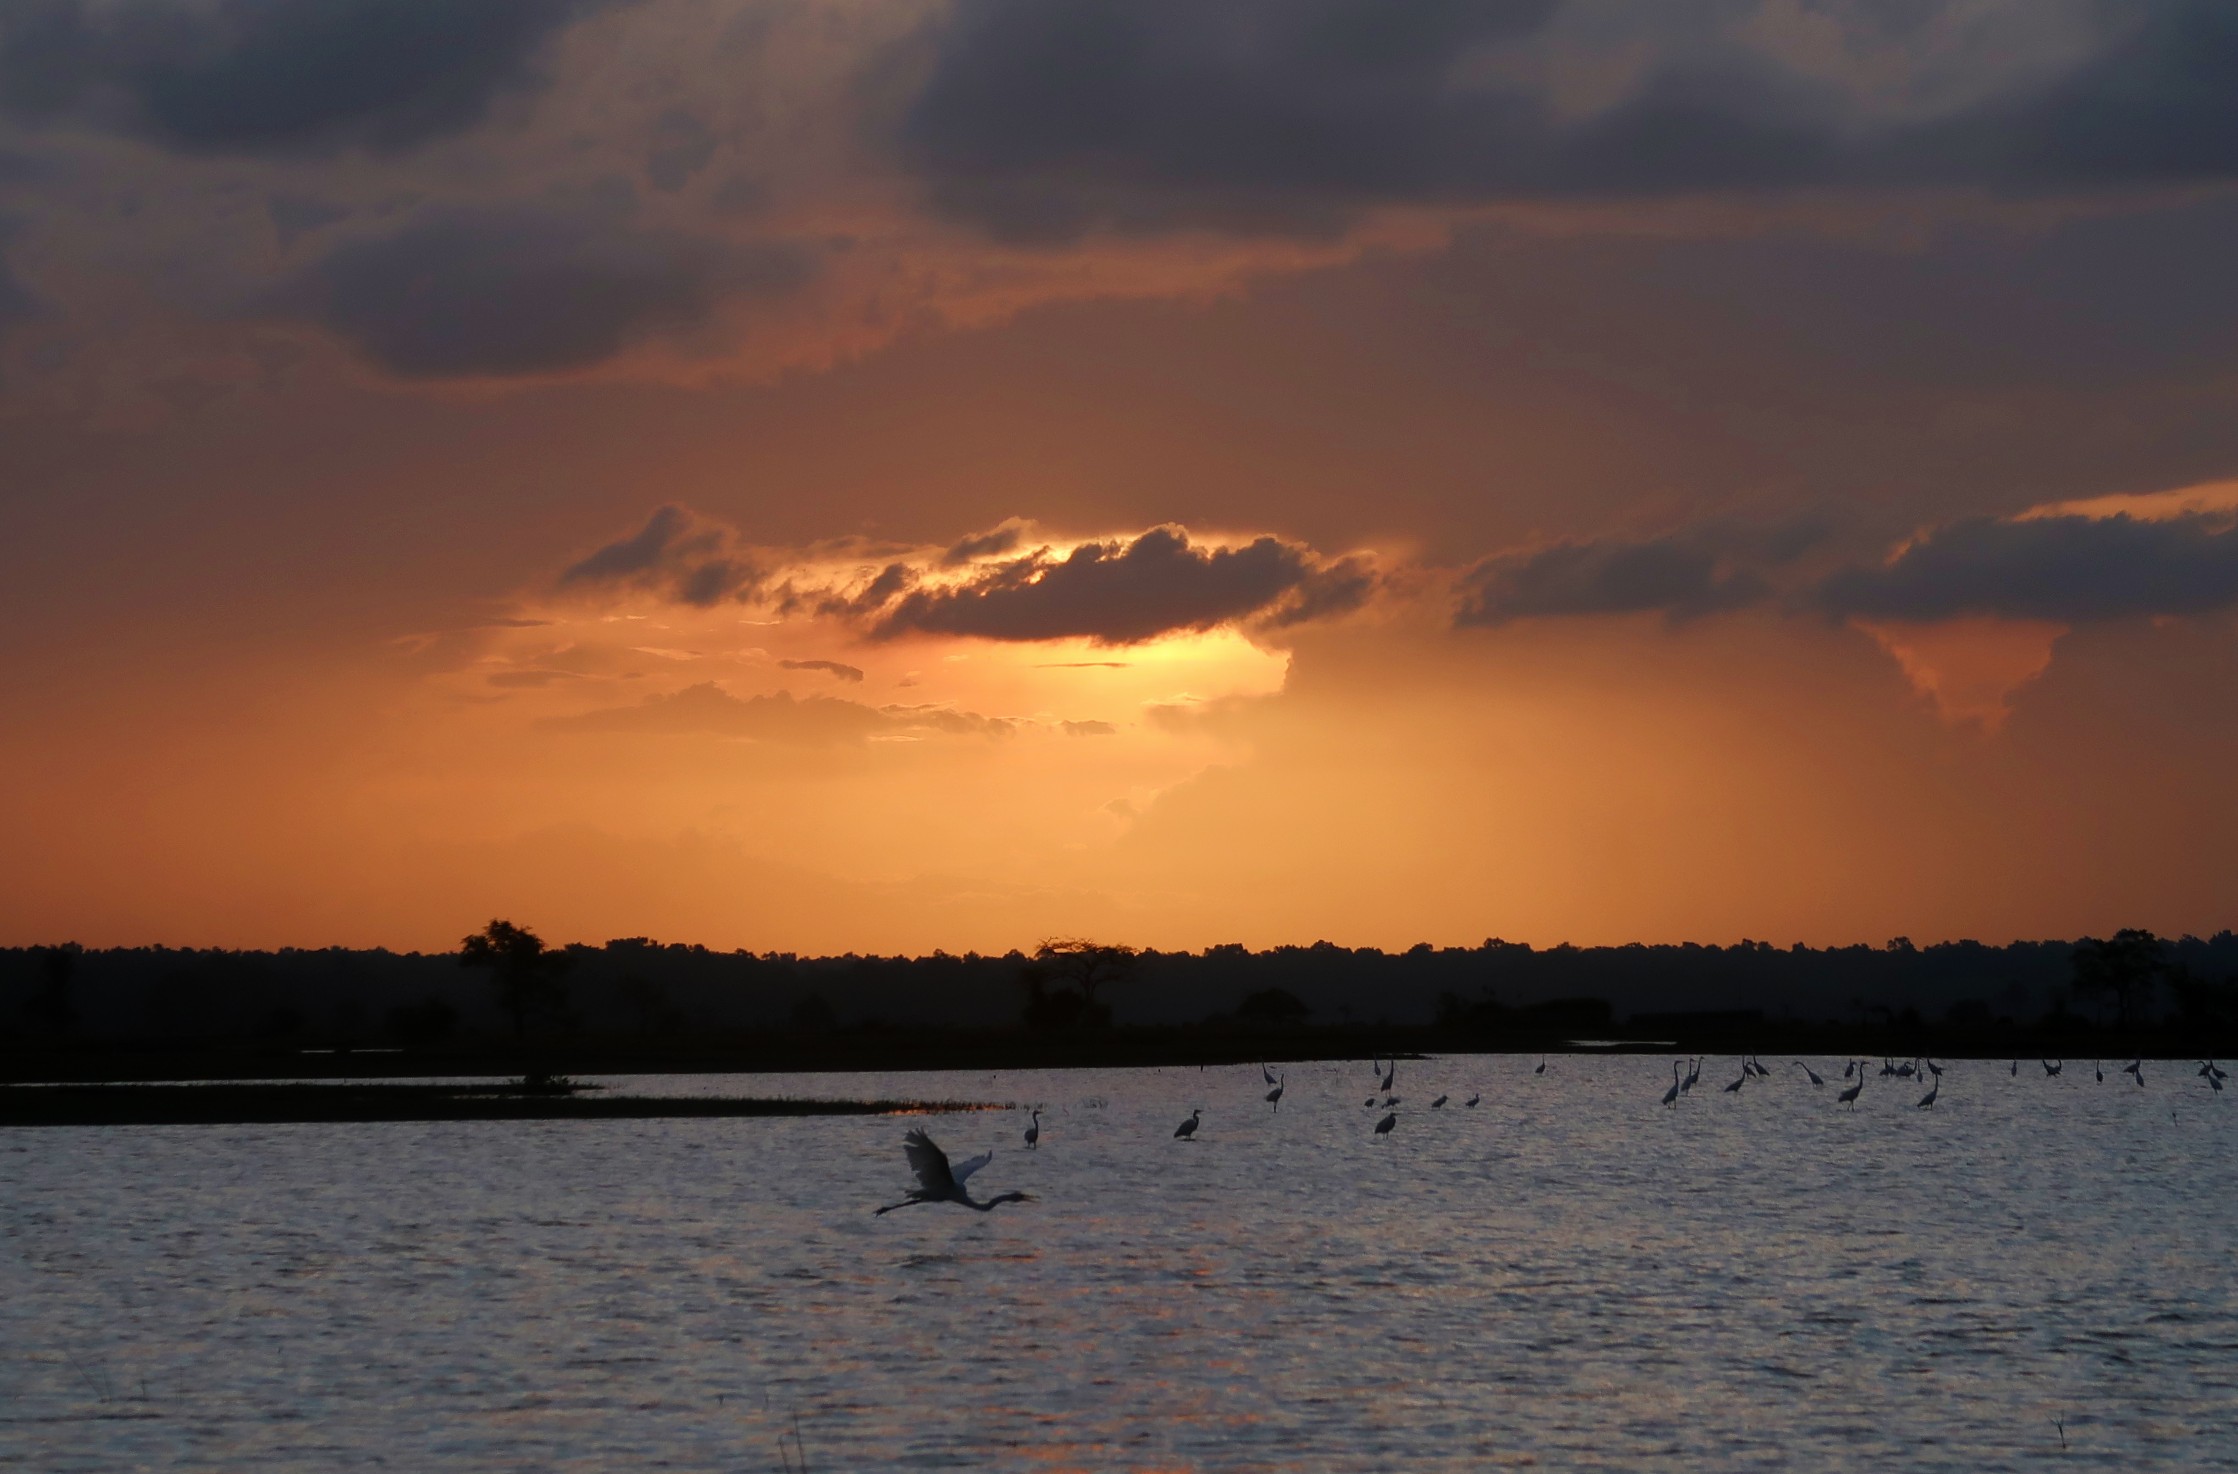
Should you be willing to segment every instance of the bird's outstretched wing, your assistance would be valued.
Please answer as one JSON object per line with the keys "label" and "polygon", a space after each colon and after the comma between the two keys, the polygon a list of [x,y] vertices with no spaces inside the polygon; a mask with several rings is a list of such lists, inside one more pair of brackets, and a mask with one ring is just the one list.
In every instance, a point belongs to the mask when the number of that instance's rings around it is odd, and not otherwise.
{"label": "bird's outstretched wing", "polygon": [[942,1196],[956,1190],[956,1179],[945,1154],[922,1129],[912,1129],[905,1134],[904,1151],[910,1167],[918,1178],[921,1192],[929,1196]]}
{"label": "bird's outstretched wing", "polygon": [[950,1170],[954,1181],[959,1185],[965,1182],[970,1176],[989,1163],[995,1153],[990,1150],[969,1159],[951,1165]]}

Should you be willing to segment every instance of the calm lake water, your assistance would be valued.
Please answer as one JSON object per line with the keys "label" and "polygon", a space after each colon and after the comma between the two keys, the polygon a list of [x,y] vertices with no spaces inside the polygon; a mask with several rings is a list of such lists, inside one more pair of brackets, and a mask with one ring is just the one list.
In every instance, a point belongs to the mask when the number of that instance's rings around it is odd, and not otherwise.
{"label": "calm lake water", "polygon": [[[632,1090],[986,1099],[1044,1106],[1042,1149],[1021,1149],[1024,1116],[0,1131],[0,1467],[46,1470],[780,1470],[969,1469],[1423,1470],[1494,1466],[1949,1469],[2238,1467],[2238,1107],[2177,1063],[2147,1066],[2147,1089],[2078,1061],[2051,1080],[2034,1061],[1952,1064],[1934,1110],[1914,1109],[1922,1086],[1873,1076],[1854,1115],[1794,1069],[1725,1095],[1735,1063],[1717,1059],[1678,1111],[1660,1109],[1668,1059],[1461,1057],[1401,1064],[1397,1130],[1375,1138],[1366,1063],[1296,1065],[1276,1114],[1255,1068],[609,1080]],[[986,1216],[943,1204],[872,1217],[910,1183],[898,1143],[919,1123],[956,1157],[997,1148],[972,1189],[1039,1194]],[[1169,1135],[1193,1106],[1205,1111],[1198,1141]]]}

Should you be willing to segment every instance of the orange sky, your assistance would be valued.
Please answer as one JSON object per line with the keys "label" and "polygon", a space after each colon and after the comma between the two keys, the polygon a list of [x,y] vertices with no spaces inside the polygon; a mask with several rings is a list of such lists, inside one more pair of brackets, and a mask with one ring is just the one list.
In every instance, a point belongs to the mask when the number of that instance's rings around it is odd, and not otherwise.
{"label": "orange sky", "polygon": [[[429,46],[376,47],[349,26],[442,27],[441,10],[306,7],[291,29],[219,11],[160,94],[99,6],[38,34],[0,17],[0,939],[0,943],[445,946],[495,914],[569,941],[642,934],[764,951],[997,951],[1072,932],[1148,944],[1915,940],[2219,930],[2237,893],[2238,293],[2223,258],[2238,212],[2238,163],[2200,116],[2125,112],[2106,157],[2069,161],[2060,144],[2178,56],[2199,7],[2160,0],[2122,21],[2067,3],[1928,5],[1910,19],[1764,1],[1677,27],[1650,5],[1557,3],[1534,25],[1416,33],[1348,0],[1289,11],[1244,5],[1216,38],[1160,11],[1102,50],[1092,3],[818,1],[785,9],[652,0],[545,12]],[[1697,147],[1657,102],[1712,74],[1735,115]],[[293,54],[389,58],[305,101]],[[1812,163],[1748,131],[1781,107]]]}

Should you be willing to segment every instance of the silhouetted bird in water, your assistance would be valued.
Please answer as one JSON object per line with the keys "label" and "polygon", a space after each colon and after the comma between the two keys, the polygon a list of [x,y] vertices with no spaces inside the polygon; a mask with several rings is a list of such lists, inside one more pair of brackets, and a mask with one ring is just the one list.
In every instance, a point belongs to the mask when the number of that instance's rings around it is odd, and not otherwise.
{"label": "silhouetted bird in water", "polygon": [[1441,1094],[1431,1102],[1431,1109],[1442,1108],[1447,1102],[1450,1096]]}
{"label": "silhouetted bird in water", "polygon": [[1264,1083],[1270,1086],[1277,1084],[1277,1077],[1266,1064],[1262,1062],[1262,1071]]}
{"label": "silhouetted bird in water", "polygon": [[1031,1194],[1016,1191],[1003,1193],[983,1202],[970,1197],[963,1185],[967,1178],[991,1161],[992,1151],[968,1160],[952,1168],[944,1152],[920,1129],[911,1129],[904,1137],[903,1147],[908,1163],[920,1183],[902,1202],[878,1208],[874,1216],[919,1203],[952,1202],[984,1213],[1005,1202],[1036,1201]]}
{"label": "silhouetted bird in water", "polygon": [[2011,1076],[2017,1078],[2017,1058],[2012,1063],[2010,1072]]}
{"label": "silhouetted bird in water", "polygon": [[1395,1057],[1389,1064],[1388,1068],[1381,1081],[1381,1089],[1387,1094],[1393,1091],[1396,1071],[1396,1062]]}
{"label": "silhouetted bird in water", "polygon": [[2041,1060],[2042,1064],[2047,1077],[2057,1077],[2063,1072],[2063,1061],[2056,1064],[2048,1060]]}
{"label": "silhouetted bird in water", "polygon": [[1039,1120],[1040,1111],[1036,1107],[1032,1112],[1032,1123],[1023,1134],[1024,1142],[1029,1149],[1037,1148],[1040,1133]]}
{"label": "silhouetted bird in water", "polygon": [[1748,1080],[1749,1075],[1745,1072],[1724,1088],[1724,1093],[1737,1093]]}
{"label": "silhouetted bird in water", "polygon": [[1674,1059],[1673,1064],[1673,1083],[1662,1097],[1661,1104],[1667,1108],[1675,1109],[1676,1102],[1682,1091],[1683,1085],[1680,1073],[1680,1063]]}
{"label": "silhouetted bird in water", "polygon": [[1931,1058],[1924,1061],[1927,1069],[1939,1080],[1943,1072],[1942,1066],[1937,1065]]}
{"label": "silhouetted bird in water", "polygon": [[1699,1083],[1701,1065],[1704,1061],[1699,1057],[1694,1057],[1691,1061],[1689,1071],[1681,1083],[1681,1095],[1687,1094]]}
{"label": "silhouetted bird in water", "polygon": [[1464,1104],[1466,1108],[1473,1108],[1477,1107],[1481,1099],[1481,1091],[1473,1094]]}
{"label": "silhouetted bird in water", "polygon": [[1866,1077],[1861,1067],[1857,1074],[1855,1083],[1840,1092],[1837,1098],[1839,1103],[1846,1103],[1854,1113],[1855,1103],[1862,1091]]}
{"label": "silhouetted bird in water", "polygon": [[1802,1061],[1795,1059],[1794,1064],[1803,1069],[1811,1084],[1815,1086],[1823,1086],[1825,1080]]}
{"label": "silhouetted bird in water", "polygon": [[1546,1072],[1547,1065],[1546,1060],[1542,1057],[1541,1061],[1535,1069],[1533,1074],[1542,1075]]}
{"label": "silhouetted bird in water", "polygon": [[1201,1107],[1192,1110],[1192,1115],[1178,1126],[1172,1135],[1177,1139],[1192,1139],[1200,1123]]}
{"label": "silhouetted bird in water", "polygon": [[2102,1064],[2102,1060],[2094,1061],[2094,1071],[2097,1083],[2104,1083],[2104,1078]]}
{"label": "silhouetted bird in water", "polygon": [[1374,1134],[1380,1135],[1389,1134],[1395,1126],[1396,1120],[1396,1113],[1388,1113],[1374,1126]]}
{"label": "silhouetted bird in water", "polygon": [[1273,1088],[1265,1094],[1264,1099],[1278,1111],[1280,1102],[1285,1090],[1285,1083],[1281,1081],[1276,1081]]}
{"label": "silhouetted bird in water", "polygon": [[1936,1079],[1928,1093],[1917,1102],[1919,1108],[1925,1108],[1933,1106],[1938,1098],[1940,1086],[1940,1078]]}
{"label": "silhouetted bird in water", "polygon": [[2137,1057],[2127,1066],[2123,1067],[2122,1073],[2127,1073],[2133,1076],[2138,1087],[2142,1088],[2144,1084],[2141,1057]]}

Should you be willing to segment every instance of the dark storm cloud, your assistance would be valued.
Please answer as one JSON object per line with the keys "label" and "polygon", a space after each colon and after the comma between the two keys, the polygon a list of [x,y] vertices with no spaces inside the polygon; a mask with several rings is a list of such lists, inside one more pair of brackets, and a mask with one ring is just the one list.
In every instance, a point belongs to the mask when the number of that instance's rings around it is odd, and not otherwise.
{"label": "dark storm cloud", "polygon": [[735,540],[727,529],[700,519],[683,506],[665,505],[655,510],[640,531],[602,547],[561,572],[560,585],[607,585],[648,590],[702,608],[754,590],[762,577],[752,562],[735,550]]}
{"label": "dark storm cloud", "polygon": [[1196,547],[1179,528],[1161,527],[1128,542],[1085,543],[1060,559],[1041,552],[991,565],[961,585],[915,589],[885,608],[871,628],[876,637],[929,633],[1014,641],[1083,637],[1107,644],[1129,644],[1177,631],[1200,631],[1256,617],[1273,618],[1307,597],[1323,567],[1309,550],[1266,536],[1240,548]]}
{"label": "dark storm cloud", "polygon": [[1885,565],[1841,570],[1819,585],[1815,601],[1832,616],[1925,621],[1972,615],[2075,623],[2143,616],[2196,614],[2238,605],[2238,531],[2225,519],[2190,517],[2151,521],[2114,517],[2053,516],[2025,520],[1967,519],[1947,524],[1916,540]]}
{"label": "dark storm cloud", "polygon": [[[2013,89],[1933,120],[1857,119],[1846,100],[1762,54],[1714,39],[1733,14],[1701,8],[1693,46],[1643,45],[1644,73],[1625,97],[1594,113],[1564,113],[1522,67],[1470,66],[1487,56],[1536,61],[1563,0],[1435,0],[1404,6],[1375,0],[962,0],[938,38],[930,79],[904,118],[900,145],[938,208],[1012,240],[1058,244],[1093,228],[1328,229],[1336,202],[1452,201],[1869,186],[2065,187],[2238,178],[2238,9],[2221,0],[2147,0],[2102,11],[2097,50],[2056,78]],[[1946,7],[1932,4],[1876,24],[1927,28]]]}
{"label": "dark storm cloud", "polygon": [[336,334],[374,365],[400,378],[422,379],[563,372],[598,365],[644,339],[700,323],[727,296],[779,293],[809,276],[810,260],[790,247],[728,245],[635,225],[621,205],[601,200],[570,206],[441,207],[424,212],[392,233],[345,239],[270,296],[266,306],[283,315],[309,320]]}
{"label": "dark storm cloud", "polygon": [[1608,539],[1559,543],[1544,549],[1486,559],[1463,576],[1461,602],[1454,619],[1457,626],[1492,626],[1523,618],[1657,612],[1675,622],[1744,606],[1765,597],[1770,588],[1753,570],[1733,567],[1718,549],[1699,538],[1677,535],[1647,540]]}
{"label": "dark storm cloud", "polygon": [[228,0],[197,5],[167,0],[11,0],[0,12],[0,110],[32,124],[66,118],[133,134],[174,151],[196,153],[325,155],[352,148],[393,152],[472,127],[499,96],[536,82],[535,59],[552,36],[605,0]]}
{"label": "dark storm cloud", "polygon": [[866,675],[860,668],[839,662],[822,659],[781,659],[778,663],[780,668],[790,670],[808,670],[824,672],[845,683],[861,683]]}

